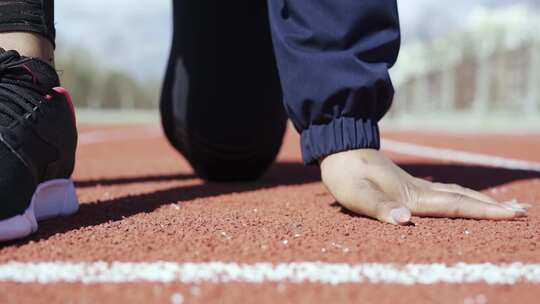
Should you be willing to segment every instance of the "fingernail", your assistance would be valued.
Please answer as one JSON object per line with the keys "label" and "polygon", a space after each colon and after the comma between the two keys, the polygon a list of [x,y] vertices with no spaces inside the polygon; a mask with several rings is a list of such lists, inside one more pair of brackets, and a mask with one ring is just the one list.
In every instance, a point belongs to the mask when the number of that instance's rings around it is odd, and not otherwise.
{"label": "fingernail", "polygon": [[515,206],[519,207],[520,205],[519,203],[511,201],[512,202],[507,202],[503,203],[503,205],[510,206]]}
{"label": "fingernail", "polygon": [[503,205],[508,206],[516,207],[521,209],[524,210],[532,207],[532,205],[527,203],[520,203],[516,200],[511,200],[513,201],[503,202]]}
{"label": "fingernail", "polygon": [[502,205],[502,207],[508,210],[513,211],[516,217],[527,217],[526,210],[520,207],[513,205]]}
{"label": "fingernail", "polygon": [[531,204],[523,203],[519,203],[513,206],[516,206],[524,210],[531,208],[532,206]]}
{"label": "fingernail", "polygon": [[409,222],[411,217],[411,212],[406,208],[395,208],[397,209],[392,209],[390,212],[391,217],[395,220],[394,221],[400,224],[404,224]]}

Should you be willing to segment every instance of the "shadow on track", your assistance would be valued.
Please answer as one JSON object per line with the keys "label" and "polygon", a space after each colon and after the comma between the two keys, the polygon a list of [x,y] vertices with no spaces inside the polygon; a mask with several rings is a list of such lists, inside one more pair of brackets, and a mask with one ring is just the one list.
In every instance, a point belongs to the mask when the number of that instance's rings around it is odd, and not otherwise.
{"label": "shadow on track", "polygon": [[[77,214],[67,218],[54,219],[42,222],[38,233],[29,238],[15,242],[2,244],[0,248],[11,245],[20,245],[28,242],[47,239],[53,235],[77,229],[120,220],[139,213],[148,213],[164,205],[182,201],[188,201],[198,198],[209,197],[232,193],[238,193],[270,188],[285,185],[298,185],[320,181],[320,175],[317,167],[313,166],[307,167],[297,162],[279,162],[270,167],[266,175],[258,181],[237,183],[214,183],[210,182],[200,185],[177,187],[144,194],[132,195],[104,201],[98,201],[82,204]],[[514,181],[540,177],[538,173],[534,172],[518,171],[495,168],[454,164],[405,163],[400,166],[413,175],[435,181],[449,183],[457,183],[477,190],[481,190]],[[188,174],[176,174],[172,175],[163,175],[76,181],[78,187],[90,187],[98,185],[120,185],[124,184],[188,179],[196,177]]]}
{"label": "shadow on track", "polygon": [[540,178],[540,173],[531,171],[509,170],[509,169],[457,164],[437,164],[415,163],[404,163],[399,166],[414,176],[424,178],[431,181],[446,183],[455,183],[478,191],[519,180],[535,178]]}
{"label": "shadow on track", "polygon": [[129,177],[109,178],[74,181],[76,188],[88,188],[98,186],[107,186],[127,184],[138,183],[153,182],[172,181],[189,179],[196,178],[196,176],[192,174],[166,174],[162,175],[142,176]]}
{"label": "shadow on track", "polygon": [[[481,190],[517,180],[540,177],[540,173],[525,171],[467,165],[452,164],[403,163],[398,165],[412,175],[430,180],[439,182],[460,184],[469,188],[477,190]],[[301,163],[281,162],[273,165],[265,176],[261,181],[263,183],[290,185],[318,181],[319,176],[318,173],[314,172],[312,167],[304,167]],[[163,175],[158,175],[112,178],[85,180],[74,181],[77,188],[88,188],[98,186],[107,186],[139,183],[183,180],[197,178],[194,174],[165,174]],[[281,179],[279,182],[274,179]],[[260,182],[253,182],[256,184]]]}

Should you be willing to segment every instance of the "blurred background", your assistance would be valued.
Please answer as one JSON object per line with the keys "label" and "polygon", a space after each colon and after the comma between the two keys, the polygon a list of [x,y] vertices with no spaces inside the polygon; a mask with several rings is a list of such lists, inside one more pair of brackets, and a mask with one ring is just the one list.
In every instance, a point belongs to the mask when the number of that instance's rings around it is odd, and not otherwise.
{"label": "blurred background", "polygon": [[[402,32],[402,49],[396,65],[391,71],[396,93],[393,107],[383,121],[384,126],[400,128],[438,128],[459,131],[540,131],[540,0],[422,0],[410,1],[399,1]],[[58,36],[57,65],[64,85],[70,89],[78,106],[79,116],[83,120],[125,121],[144,120],[158,120],[157,109],[160,88],[170,45],[171,29],[171,0],[102,0],[84,1],[56,0],[56,23]]]}

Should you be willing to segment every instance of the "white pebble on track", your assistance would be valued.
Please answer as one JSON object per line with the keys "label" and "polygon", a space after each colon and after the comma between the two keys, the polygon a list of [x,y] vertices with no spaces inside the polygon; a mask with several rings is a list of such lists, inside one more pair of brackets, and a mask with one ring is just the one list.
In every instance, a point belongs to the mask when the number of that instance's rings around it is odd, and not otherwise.
{"label": "white pebble on track", "polygon": [[200,296],[201,294],[201,288],[197,286],[193,286],[190,290],[191,294],[192,295],[196,297]]}
{"label": "white pebble on track", "polygon": [[183,304],[184,302],[184,298],[182,294],[177,292],[177,293],[172,294],[170,300],[171,304]]}

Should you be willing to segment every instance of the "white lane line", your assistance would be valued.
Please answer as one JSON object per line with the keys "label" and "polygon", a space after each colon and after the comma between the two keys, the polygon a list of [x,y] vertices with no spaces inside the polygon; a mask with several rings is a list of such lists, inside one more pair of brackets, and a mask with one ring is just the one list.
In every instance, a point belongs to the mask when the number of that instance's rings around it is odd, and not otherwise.
{"label": "white lane line", "polygon": [[[520,170],[540,172],[540,163],[490,155],[463,151],[459,150],[451,149],[438,148],[392,140],[386,139],[381,139],[381,148],[386,151],[401,154],[428,158],[455,162],[459,162],[478,165],[502,168],[513,170]],[[526,149],[526,147],[521,148]]]}
{"label": "white lane line", "polygon": [[120,128],[104,130],[88,131],[79,133],[78,142],[79,145],[86,145],[100,143],[114,142],[138,139],[154,138],[164,136],[159,126],[155,125],[149,126],[139,126],[128,128]]}
{"label": "white lane line", "polygon": [[135,263],[127,262],[115,262],[111,263],[101,262],[82,263],[72,262],[43,262],[31,263],[11,262],[0,265],[0,281],[9,282],[46,284],[59,282],[78,283],[117,283],[140,282],[167,283],[177,282],[189,284],[206,282],[215,283],[229,283],[233,282],[250,283],[258,283],[275,282],[337,284],[352,283],[396,284],[403,285],[447,283],[452,284],[483,283],[490,284],[540,283],[540,264],[525,264],[521,263],[505,264],[474,264],[458,263],[453,265],[437,264],[387,264],[377,263],[351,264],[312,262],[284,263],[275,264],[266,263],[243,264],[218,262],[198,263],[180,263],[160,261]]}

